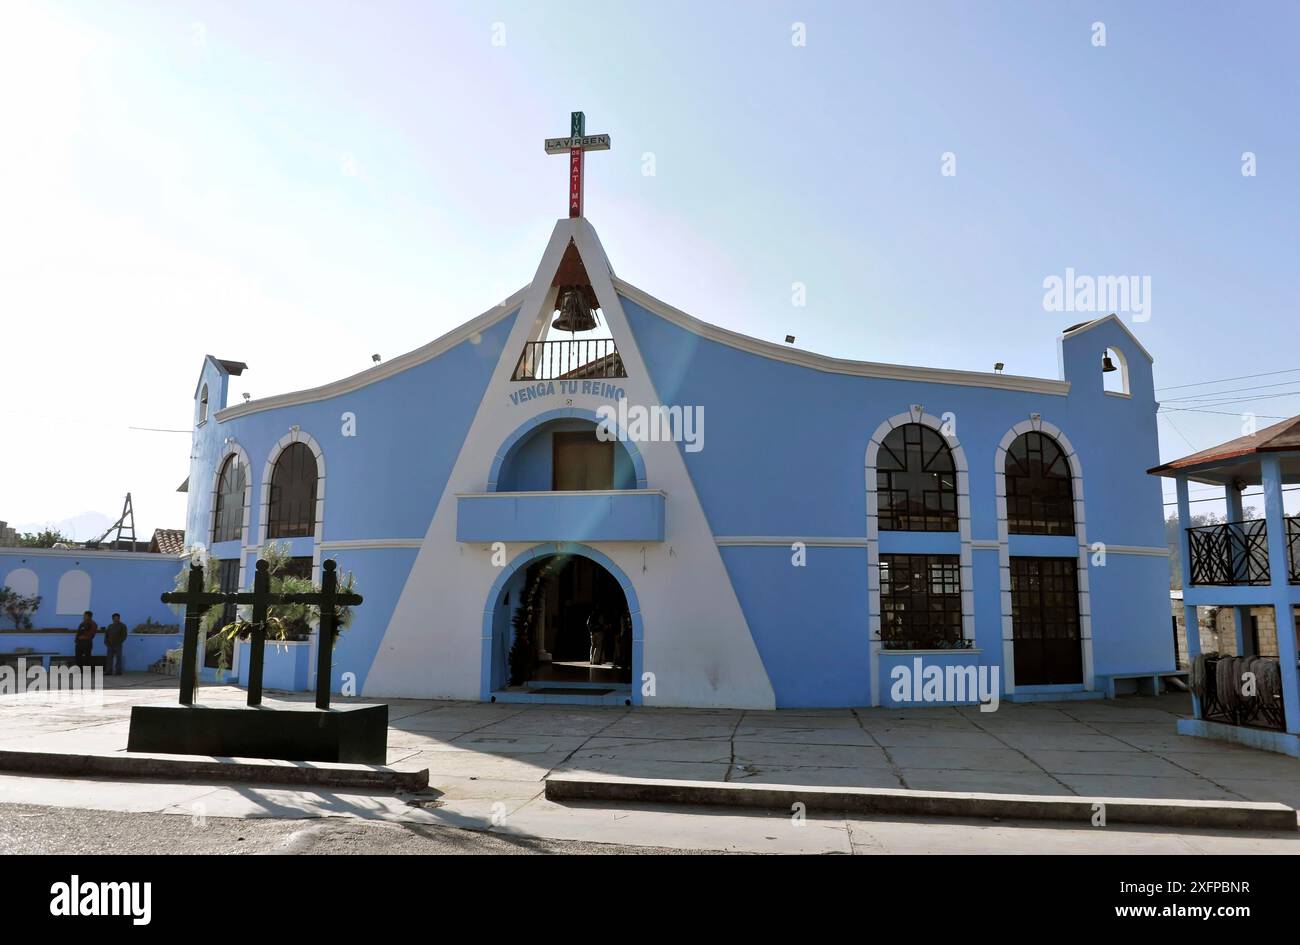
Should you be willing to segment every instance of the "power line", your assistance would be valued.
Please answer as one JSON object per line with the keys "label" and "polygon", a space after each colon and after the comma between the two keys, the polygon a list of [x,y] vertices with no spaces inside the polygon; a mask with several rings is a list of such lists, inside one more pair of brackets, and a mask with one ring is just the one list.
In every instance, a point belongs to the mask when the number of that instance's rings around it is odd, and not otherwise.
{"label": "power line", "polygon": [[[1300,389],[1288,392],[1282,392],[1275,394],[1252,397],[1235,398],[1221,401],[1204,403],[1199,405],[1203,407],[1211,407],[1222,406],[1236,403],[1251,402],[1300,395]],[[1177,412],[1192,409],[1179,407],[1167,408],[1160,408],[1170,412]]]}
{"label": "power line", "polygon": [[1163,416],[1169,424],[1194,453],[1197,449],[1173,421],[1173,419],[1165,413],[1158,413],[1158,416]]}
{"label": "power line", "polygon": [[[1219,501],[1221,502],[1226,501],[1226,497],[1189,499],[1189,504],[1193,504],[1203,502]],[[1260,497],[1264,497],[1264,493],[1242,494],[1241,499]],[[1300,486],[1288,488],[1282,488],[1281,492],[1286,493],[1300,491]],[[1178,504],[1176,500],[1172,502],[1163,502],[1164,506],[1172,506]]]}
{"label": "power line", "polygon": [[1163,399],[1161,403],[1170,403],[1183,401],[1208,399],[1225,394],[1259,390],[1294,384],[1297,379],[1290,379],[1286,381],[1263,385],[1246,386],[1246,387],[1208,392]]}
{"label": "power line", "polygon": [[128,429],[137,431],[156,432],[179,433],[190,433],[193,431],[186,429],[177,429],[155,428],[132,426],[128,426]]}
{"label": "power line", "polygon": [[[1179,412],[1194,412],[1206,414],[1212,414],[1222,416],[1241,417],[1243,412],[1230,412],[1220,411],[1198,408],[1177,408]],[[1253,414],[1258,419],[1274,419],[1281,420],[1290,419],[1289,417],[1280,415],[1269,415]]]}
{"label": "power line", "polygon": [[1300,372],[1299,368],[1276,371],[1235,377],[1225,378],[1160,388],[1155,389],[1157,393],[1161,391],[1183,389],[1194,387],[1201,387],[1225,382],[1269,376],[1276,376],[1282,374]]}

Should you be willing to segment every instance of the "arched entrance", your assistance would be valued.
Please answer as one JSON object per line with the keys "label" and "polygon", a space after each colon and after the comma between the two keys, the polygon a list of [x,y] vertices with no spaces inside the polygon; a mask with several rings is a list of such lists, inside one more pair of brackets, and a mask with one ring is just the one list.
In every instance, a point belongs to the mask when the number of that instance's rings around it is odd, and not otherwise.
{"label": "arched entrance", "polygon": [[641,622],[634,591],[624,573],[604,555],[582,544],[542,545],[516,558],[493,586],[485,613],[483,697],[501,700],[533,696],[549,701],[616,702],[634,701],[631,684],[638,671],[641,653]]}

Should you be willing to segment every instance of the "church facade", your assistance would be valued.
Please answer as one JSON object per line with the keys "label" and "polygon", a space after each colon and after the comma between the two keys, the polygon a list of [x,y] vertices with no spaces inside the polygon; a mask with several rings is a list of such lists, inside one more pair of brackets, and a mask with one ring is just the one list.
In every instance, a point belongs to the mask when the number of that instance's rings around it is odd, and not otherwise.
{"label": "church facade", "polygon": [[[429,345],[323,387],[228,406],[230,380],[244,365],[207,358],[196,393],[186,541],[206,548],[228,587],[248,586],[260,547],[284,541],[304,575],[334,557],[366,599],[335,648],[333,687],[370,696],[753,708],[894,705],[973,699],[897,683],[919,669],[991,670],[1001,699],[1096,698],[1109,675],[1174,670],[1161,489],[1145,471],[1159,462],[1151,357],[1114,315],[1072,327],[1058,339],[1062,377],[1050,379],[847,361],[750,338],[700,321],[616,277],[593,228],[581,215],[558,221],[533,281],[504,302]],[[574,314],[601,316],[608,332],[598,338],[553,327]]]}

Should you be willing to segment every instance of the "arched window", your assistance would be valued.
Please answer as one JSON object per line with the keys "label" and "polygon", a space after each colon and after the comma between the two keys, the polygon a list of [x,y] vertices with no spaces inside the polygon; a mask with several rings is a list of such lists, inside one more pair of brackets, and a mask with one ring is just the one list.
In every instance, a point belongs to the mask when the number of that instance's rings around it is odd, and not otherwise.
{"label": "arched window", "polygon": [[879,529],[895,531],[954,531],[958,530],[956,472],[952,454],[943,437],[933,428],[913,423],[896,427],[885,437],[878,455],[877,482]]}
{"label": "arched window", "polygon": [[293,442],[279,454],[271,478],[267,538],[305,537],[314,535],[317,487],[317,463],[314,455],[308,446],[300,442]]}
{"label": "arched window", "polygon": [[205,383],[201,388],[199,403],[199,410],[198,423],[203,424],[208,419],[208,412],[209,394],[208,387]]}
{"label": "arched window", "polygon": [[1071,469],[1065,454],[1054,438],[1040,432],[1028,432],[1018,437],[1008,449],[1005,472],[1008,531],[1013,534],[1074,535],[1075,529]]}
{"label": "arched window", "polygon": [[246,481],[246,471],[238,456],[232,454],[225,460],[219,476],[215,501],[214,527],[212,539],[213,543],[232,540],[238,540],[242,537],[243,517]]}

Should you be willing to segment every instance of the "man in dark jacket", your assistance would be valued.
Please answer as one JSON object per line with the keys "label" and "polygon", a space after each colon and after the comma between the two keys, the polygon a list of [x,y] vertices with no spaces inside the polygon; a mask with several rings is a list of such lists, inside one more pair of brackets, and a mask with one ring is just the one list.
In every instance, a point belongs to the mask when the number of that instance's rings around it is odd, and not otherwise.
{"label": "man in dark jacket", "polygon": [[91,611],[87,610],[83,615],[83,619],[78,628],[74,641],[75,662],[78,667],[89,667],[90,665],[93,643],[98,627]]}
{"label": "man in dark jacket", "polygon": [[113,613],[112,621],[105,629],[105,640],[107,655],[105,675],[123,675],[123,648],[128,632],[126,625],[121,621],[119,614]]}

